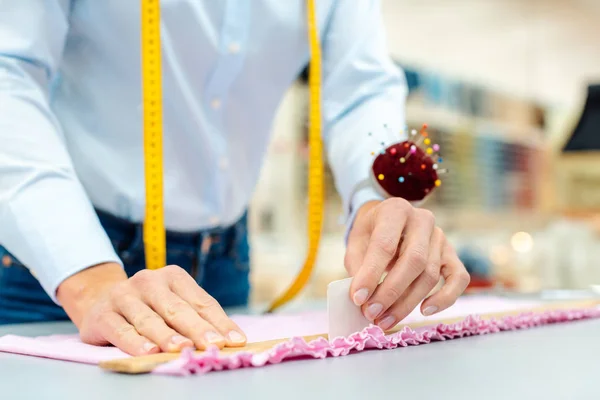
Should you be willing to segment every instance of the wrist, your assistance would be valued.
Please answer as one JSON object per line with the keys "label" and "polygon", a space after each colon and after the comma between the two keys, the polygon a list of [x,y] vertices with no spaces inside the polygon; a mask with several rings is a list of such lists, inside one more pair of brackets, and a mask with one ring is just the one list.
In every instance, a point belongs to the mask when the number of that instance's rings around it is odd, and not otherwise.
{"label": "wrist", "polygon": [[73,275],[66,279],[59,285],[56,295],[58,300],[75,325],[79,327],[81,321],[89,309],[102,296],[116,284],[123,281],[127,280],[127,276],[121,265],[116,263],[103,263],[83,270]]}
{"label": "wrist", "polygon": [[372,201],[368,201],[361,205],[356,214],[356,218],[359,218],[370,210],[375,207],[380,203],[381,203],[381,200],[370,200]]}

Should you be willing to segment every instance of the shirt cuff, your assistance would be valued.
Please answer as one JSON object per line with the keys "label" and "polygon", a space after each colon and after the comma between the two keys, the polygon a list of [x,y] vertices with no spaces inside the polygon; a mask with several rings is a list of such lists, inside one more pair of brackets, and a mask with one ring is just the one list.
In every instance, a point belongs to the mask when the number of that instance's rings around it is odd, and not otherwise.
{"label": "shirt cuff", "polygon": [[12,198],[0,219],[0,225],[4,234],[0,234],[0,240],[7,250],[32,272],[48,295],[57,304],[56,292],[59,286],[65,279],[78,272],[95,265],[111,262],[123,265],[115,251],[109,238],[102,226],[92,205],[80,184],[73,178],[56,174],[33,183]]}
{"label": "shirt cuff", "polygon": [[348,214],[346,220],[346,230],[344,238],[345,243],[347,244],[349,235],[352,228],[358,211],[362,206],[368,202],[377,200],[382,202],[385,198],[379,194],[374,188],[370,187],[365,187],[356,191],[351,198],[348,210]]}

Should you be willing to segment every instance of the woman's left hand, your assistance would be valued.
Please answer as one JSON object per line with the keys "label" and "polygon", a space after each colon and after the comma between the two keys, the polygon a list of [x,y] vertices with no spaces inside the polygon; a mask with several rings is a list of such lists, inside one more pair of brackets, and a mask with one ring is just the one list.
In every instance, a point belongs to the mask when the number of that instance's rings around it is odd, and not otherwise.
{"label": "woman's left hand", "polygon": [[[414,207],[408,201],[398,198],[393,198],[383,201],[374,201],[364,204],[358,212],[348,239],[348,246],[344,263],[349,274],[353,277],[350,294],[355,304],[361,306],[365,317],[385,330],[389,329],[405,318],[422,302],[421,311],[426,316],[442,311],[452,305],[468,286],[471,278],[452,247],[448,242],[443,231],[435,223],[435,218],[431,211]],[[446,281],[439,291],[427,297],[439,282],[441,276]],[[387,270],[387,275],[381,283],[381,278]]]}

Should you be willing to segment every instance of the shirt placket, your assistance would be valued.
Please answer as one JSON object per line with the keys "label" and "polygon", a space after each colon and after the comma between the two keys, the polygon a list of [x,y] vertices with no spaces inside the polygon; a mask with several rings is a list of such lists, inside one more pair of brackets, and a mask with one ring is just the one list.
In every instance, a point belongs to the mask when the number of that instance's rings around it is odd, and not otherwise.
{"label": "shirt placket", "polygon": [[[219,56],[207,84],[203,100],[208,111],[210,125],[214,132],[216,154],[214,154],[216,166],[215,183],[214,187],[218,188],[216,202],[213,206],[219,215],[225,215],[225,211],[231,206],[227,197],[227,185],[222,183],[229,182],[226,178],[230,166],[228,142],[229,138],[223,122],[223,113],[226,107],[229,92],[235,80],[239,75],[243,65],[251,16],[251,2],[246,0],[227,0],[225,13],[219,41]],[[222,221],[217,214],[208,221],[212,225],[220,225]]]}

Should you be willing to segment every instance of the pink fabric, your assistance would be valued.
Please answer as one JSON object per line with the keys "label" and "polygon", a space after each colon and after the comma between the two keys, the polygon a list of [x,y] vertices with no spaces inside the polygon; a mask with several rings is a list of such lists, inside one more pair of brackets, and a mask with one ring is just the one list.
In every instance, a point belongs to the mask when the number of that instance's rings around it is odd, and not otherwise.
{"label": "pink fabric", "polygon": [[0,351],[4,352],[34,356],[90,364],[96,364],[102,361],[127,357],[130,356],[114,347],[102,347],[89,345],[81,342],[78,335],[55,335],[36,337],[27,337],[12,335],[7,335],[0,338]]}
{"label": "pink fabric", "polygon": [[[232,317],[246,333],[249,342],[256,342],[277,339],[326,333],[328,329],[328,319],[325,311],[313,311],[299,314],[274,314],[262,316],[252,316],[236,315]],[[496,296],[463,296],[453,306],[431,317],[423,317],[419,306],[401,322],[407,323],[458,317],[476,314],[490,313],[538,307],[542,302],[529,300],[513,299]]]}
{"label": "pink fabric", "polygon": [[[541,302],[510,299],[501,297],[475,296],[466,296],[459,299],[454,306],[432,317],[422,317],[418,308],[405,319],[405,323],[463,316],[467,317],[462,323],[449,326],[440,325],[414,331],[408,329],[387,337],[376,327],[370,327],[347,338],[332,338],[331,343],[324,339],[307,343],[297,337],[327,333],[327,314],[323,311],[284,315],[250,316],[236,315],[232,316],[248,336],[249,342],[253,342],[293,337],[294,338],[264,353],[258,354],[241,353],[229,356],[218,356],[214,349],[199,356],[188,353],[183,354],[181,358],[159,368],[155,373],[183,374],[249,366],[259,366],[301,356],[320,357],[345,355],[349,352],[373,348],[390,348],[427,343],[433,340],[443,340],[470,335],[496,332],[509,329],[526,328],[537,325],[600,316],[600,309],[576,310],[568,312],[555,312],[538,315],[527,314],[518,318],[510,317],[497,321],[481,321],[472,315],[538,307]],[[56,335],[33,338],[9,335],[0,338],[0,351],[91,364],[106,360],[130,357],[114,347],[98,347],[82,343],[76,335]]]}
{"label": "pink fabric", "polygon": [[260,367],[270,364],[276,364],[288,359],[303,357],[320,358],[345,356],[355,351],[362,351],[370,349],[390,349],[439,341],[511,330],[524,329],[547,324],[600,317],[600,309],[584,309],[546,312],[541,314],[527,313],[500,319],[483,320],[476,316],[469,316],[459,323],[447,325],[441,324],[414,330],[408,327],[396,333],[386,336],[380,328],[373,325],[346,338],[340,337],[330,341],[323,338],[316,339],[307,343],[303,338],[296,337],[275,346],[269,350],[259,353],[243,352],[230,355],[220,355],[216,347],[198,355],[191,351],[185,351],[179,359],[159,366],[152,372],[157,374],[176,375],[204,374],[208,372],[249,367]]}

